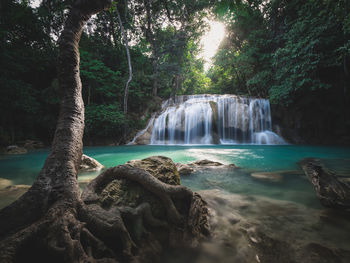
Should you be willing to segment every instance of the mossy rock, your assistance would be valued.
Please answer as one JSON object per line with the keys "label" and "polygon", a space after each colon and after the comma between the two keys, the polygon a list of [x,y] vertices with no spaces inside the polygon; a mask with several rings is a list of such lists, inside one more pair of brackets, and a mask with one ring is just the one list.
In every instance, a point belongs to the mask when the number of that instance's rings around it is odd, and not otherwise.
{"label": "mossy rock", "polygon": [[163,182],[172,185],[180,185],[180,177],[177,169],[175,164],[170,158],[162,156],[153,156],[145,159],[139,160],[133,160],[126,163],[129,164],[135,167],[145,170],[158,179]]}
{"label": "mossy rock", "polygon": [[[99,198],[99,202],[102,207],[107,208],[115,205],[121,207],[123,206],[136,207],[145,201],[151,205],[153,214],[158,218],[165,218],[165,213],[163,205],[156,196],[149,192],[140,185],[138,183],[122,179],[117,179],[110,182],[101,192]],[[155,156],[140,160],[129,161],[128,164],[141,169],[145,170],[161,181],[168,184],[176,185],[180,185],[180,177],[174,162],[169,158],[161,156]]]}

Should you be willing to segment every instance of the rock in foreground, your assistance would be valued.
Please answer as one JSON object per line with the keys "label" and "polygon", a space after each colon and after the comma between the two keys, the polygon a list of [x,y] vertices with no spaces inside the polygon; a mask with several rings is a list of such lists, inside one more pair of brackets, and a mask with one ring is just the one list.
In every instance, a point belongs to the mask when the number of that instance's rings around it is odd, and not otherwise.
{"label": "rock in foreground", "polygon": [[[205,203],[199,195],[180,185],[180,179],[175,164],[167,157],[157,156],[135,161],[108,169],[87,185],[82,195],[83,200],[86,206],[83,216],[89,227],[105,222],[115,227],[117,235],[113,237],[119,247],[116,251],[118,257],[135,260],[139,258],[139,262],[156,262],[161,261],[162,254],[179,249],[196,247],[201,239],[209,234],[208,211]],[[92,218],[91,214],[96,214]],[[122,239],[122,243],[117,242]]]}
{"label": "rock in foreground", "polygon": [[334,173],[326,169],[318,159],[311,158],[307,158],[299,162],[299,164],[302,168],[309,179],[314,186],[318,197],[321,203],[326,207],[333,208],[350,209],[350,184],[342,179],[337,177]]}

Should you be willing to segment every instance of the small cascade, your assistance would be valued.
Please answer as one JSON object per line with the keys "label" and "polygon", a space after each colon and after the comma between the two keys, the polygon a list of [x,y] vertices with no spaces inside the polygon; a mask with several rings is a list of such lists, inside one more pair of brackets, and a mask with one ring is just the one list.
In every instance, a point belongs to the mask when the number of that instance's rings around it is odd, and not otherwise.
{"label": "small cascade", "polygon": [[[174,99],[169,99],[162,104],[162,111],[158,116],[151,119],[145,130],[150,134],[149,144],[238,144],[242,143],[247,144],[283,144],[287,143],[282,138],[272,131],[272,125],[270,105],[269,100],[255,98],[243,97],[232,95],[192,95],[188,96],[178,96]],[[142,136],[141,132],[138,136]]]}

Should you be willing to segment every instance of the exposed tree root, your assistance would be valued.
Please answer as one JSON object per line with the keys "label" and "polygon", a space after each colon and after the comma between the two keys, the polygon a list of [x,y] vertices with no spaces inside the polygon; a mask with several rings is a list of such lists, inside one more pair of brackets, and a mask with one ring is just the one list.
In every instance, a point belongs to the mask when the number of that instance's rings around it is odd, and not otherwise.
{"label": "exposed tree root", "polygon": [[83,198],[86,203],[96,203],[98,200],[98,195],[109,182],[115,179],[126,179],[137,182],[143,186],[146,189],[157,196],[162,201],[167,212],[168,220],[175,224],[181,224],[183,218],[182,217],[176,208],[172,199],[173,198],[186,199],[191,202],[193,195],[192,191],[183,186],[175,186],[164,183],[152,176],[146,171],[130,165],[121,165],[116,167],[108,169],[92,182],[86,189],[83,194]]}
{"label": "exposed tree root", "polygon": [[[146,171],[129,165],[121,165],[107,170],[89,184],[82,195],[84,201],[78,200],[73,203],[61,202],[52,206],[44,218],[1,241],[0,246],[1,251],[0,262],[25,262],[29,258],[33,259],[38,262],[138,262],[139,258],[144,262],[151,259],[139,252],[140,247],[142,252],[148,246],[147,242],[158,244],[163,240],[156,241],[158,237],[151,232],[155,229],[160,232],[167,233],[167,243],[158,251],[148,252],[148,256],[153,253],[160,255],[166,247],[171,247],[171,243],[191,242],[195,239],[199,240],[200,236],[208,234],[205,203],[200,197],[187,188],[179,185],[167,185],[154,177]],[[135,182],[154,195],[160,202],[167,213],[166,219],[155,218],[150,204],[145,201],[135,207],[113,205],[107,209],[101,207],[99,203],[99,194],[114,179],[121,179]],[[182,209],[178,209],[175,205],[179,202],[187,204],[188,210],[184,214]],[[180,239],[174,240],[168,240],[175,236]],[[36,251],[40,247],[40,252]]]}
{"label": "exposed tree root", "polygon": [[[111,6],[112,0],[75,0],[72,4],[63,30],[59,40],[58,75],[61,98],[61,107],[51,151],[38,177],[28,192],[11,205],[0,211],[0,263],[29,262],[43,263],[108,262],[160,262],[160,255],[167,248],[172,248],[172,242],[178,244],[184,243],[193,244],[204,234],[208,233],[207,209],[203,200],[185,187],[165,184],[154,177],[144,170],[128,165],[124,165],[109,169],[89,184],[81,199],[77,179],[77,173],[81,159],[83,146],[82,142],[84,126],[84,106],[81,93],[82,87],[79,72],[79,42],[83,27],[91,16]],[[166,216],[155,217],[153,203],[139,202],[132,206],[127,203],[120,205],[116,204],[108,207],[100,207],[99,194],[115,179],[129,180],[143,188],[155,203],[162,204],[161,211],[166,210]],[[156,157],[158,163],[164,161],[166,157]],[[172,163],[172,170],[178,175],[175,165]],[[179,183],[179,177],[174,181]]]}

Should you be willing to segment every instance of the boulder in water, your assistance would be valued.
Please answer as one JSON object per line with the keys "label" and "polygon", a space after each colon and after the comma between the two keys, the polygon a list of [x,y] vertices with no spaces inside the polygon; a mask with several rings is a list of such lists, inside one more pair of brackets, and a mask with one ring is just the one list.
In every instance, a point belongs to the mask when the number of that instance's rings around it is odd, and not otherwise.
{"label": "boulder in water", "polygon": [[204,160],[199,160],[192,163],[192,165],[197,166],[222,166],[225,165],[219,162],[211,161],[212,160],[202,159]]}
{"label": "boulder in water", "polygon": [[[145,262],[162,262],[161,258],[165,251],[177,252],[199,246],[198,242],[209,234],[209,216],[206,204],[199,195],[180,185],[180,179],[175,165],[170,158],[160,156],[155,156],[140,160],[136,160],[108,169],[93,180],[86,187],[82,194],[82,198],[86,205],[86,210],[94,212],[98,218],[92,218],[85,214],[87,224],[95,225],[96,220],[103,220],[107,222],[118,216],[116,224],[120,225],[120,236],[112,237],[116,242],[116,247],[122,245],[128,252],[130,258],[138,258]],[[122,244],[118,244],[119,238],[123,238]]]}
{"label": "boulder in water", "polygon": [[98,171],[104,168],[104,166],[96,160],[84,154],[83,153],[81,163],[79,167],[79,172],[85,172]]}
{"label": "boulder in water", "polygon": [[5,153],[8,154],[24,154],[28,152],[26,148],[17,146],[18,145],[11,145],[7,147]]}
{"label": "boulder in water", "polygon": [[326,169],[322,163],[318,159],[312,158],[306,158],[299,162],[306,175],[314,186],[318,197],[321,203],[326,207],[335,208],[350,209],[350,184],[342,179],[337,177],[332,171]]}
{"label": "boulder in water", "polygon": [[215,168],[228,169],[237,168],[237,166],[233,164],[226,165],[219,162],[203,159],[204,160],[199,160],[188,164],[176,163],[176,166],[180,175],[183,176],[189,175],[197,171],[202,171],[208,169],[217,169]]}
{"label": "boulder in water", "polygon": [[181,176],[184,176],[189,175],[195,171],[196,170],[188,165],[189,164],[176,163],[176,166],[178,171]]}

